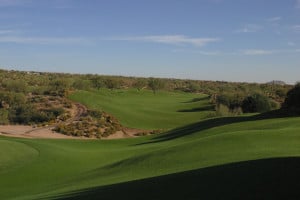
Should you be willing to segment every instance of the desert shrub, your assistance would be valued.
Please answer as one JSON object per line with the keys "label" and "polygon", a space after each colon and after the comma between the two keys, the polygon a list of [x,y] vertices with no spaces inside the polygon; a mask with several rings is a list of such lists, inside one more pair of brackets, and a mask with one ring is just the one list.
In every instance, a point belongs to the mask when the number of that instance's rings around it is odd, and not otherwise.
{"label": "desert shrub", "polygon": [[105,87],[105,83],[103,78],[99,76],[94,76],[96,77],[91,78],[91,82],[93,87],[99,90],[101,88]]}
{"label": "desert shrub", "polygon": [[63,114],[65,112],[64,109],[59,107],[60,108],[51,108],[43,111],[49,115],[53,115],[54,117],[58,117],[58,116]]}
{"label": "desert shrub", "polygon": [[94,118],[101,118],[103,113],[101,111],[95,110],[88,110],[88,115],[89,115]]}
{"label": "desert shrub", "polygon": [[219,116],[228,116],[230,113],[230,108],[229,110],[228,106],[222,104],[218,104],[216,107],[216,114]]}
{"label": "desert shrub", "polygon": [[287,93],[287,91],[286,90],[282,88],[279,88],[275,90],[275,94],[280,97],[282,98],[286,97]]}
{"label": "desert shrub", "polygon": [[12,92],[16,92],[21,93],[19,92],[25,93],[27,90],[28,89],[27,82],[22,79],[17,79],[19,80],[9,80],[5,81],[3,85],[5,86],[8,91]]}
{"label": "desert shrub", "polygon": [[107,88],[112,90],[113,89],[119,89],[121,86],[122,85],[120,80],[110,78],[105,80],[105,84]]}
{"label": "desert shrub", "polygon": [[224,93],[220,94],[222,95],[217,95],[216,99],[216,103],[217,105],[221,104],[226,106],[231,110],[233,110],[237,108],[241,107],[244,96],[240,94],[236,94]]}
{"label": "desert shrub", "polygon": [[163,89],[165,85],[165,83],[162,79],[154,78],[150,78],[148,81],[148,87],[152,90],[154,94],[158,91],[156,90]]}
{"label": "desert shrub", "polygon": [[19,105],[23,104],[22,105],[26,103],[27,100],[25,95],[23,93],[7,92],[0,92],[0,103],[4,103],[8,105],[10,107]]}
{"label": "desert shrub", "polygon": [[0,109],[0,125],[4,125],[9,123],[8,114],[8,110],[6,109]]}
{"label": "desert shrub", "polygon": [[281,104],[280,106],[280,103],[279,103],[274,100],[270,100],[270,102],[271,110],[275,110],[280,108]]}
{"label": "desert shrub", "polygon": [[92,83],[93,84],[97,85],[94,87],[98,88],[97,83],[93,83],[89,80],[78,79],[74,80],[74,81],[72,85],[73,88],[80,90],[88,90],[92,87]]}
{"label": "desert shrub", "polygon": [[10,108],[9,116],[9,120],[14,123],[23,124],[29,124],[32,120],[33,113],[36,112],[32,106],[24,104],[25,105],[20,105],[13,107]]}
{"label": "desert shrub", "polygon": [[187,92],[196,92],[200,90],[200,88],[199,84],[196,83],[192,81],[189,81],[187,87]]}
{"label": "desert shrub", "polygon": [[254,94],[250,96],[246,97],[242,103],[242,106],[243,112],[248,113],[262,112],[266,112],[271,110],[271,106],[270,101],[267,97],[260,94]]}
{"label": "desert shrub", "polygon": [[137,89],[139,90],[137,91],[139,91],[145,87],[147,86],[147,82],[146,79],[139,78],[141,79],[138,79],[134,82],[133,87]]}

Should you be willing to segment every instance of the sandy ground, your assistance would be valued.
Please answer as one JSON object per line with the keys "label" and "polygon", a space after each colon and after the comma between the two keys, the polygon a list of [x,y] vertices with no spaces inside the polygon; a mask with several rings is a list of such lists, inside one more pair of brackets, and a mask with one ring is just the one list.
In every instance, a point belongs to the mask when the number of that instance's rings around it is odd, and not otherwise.
{"label": "sandy ground", "polygon": [[0,126],[0,135],[12,137],[31,138],[39,138],[66,139],[83,139],[77,137],[69,136],[58,133],[55,132],[51,130],[53,128],[49,127],[37,128],[33,128],[32,126],[16,125],[2,125],[4,126]]}
{"label": "sandy ground", "polygon": [[[0,125],[0,135],[11,137],[30,138],[39,138],[62,139],[94,139],[96,138],[77,137],[73,136],[69,136],[59,133],[52,131],[52,129],[56,126],[54,125],[46,127],[41,127],[33,128],[32,126],[18,125]],[[145,132],[144,130],[128,128],[124,128],[123,131],[118,131],[115,133],[107,137],[101,139],[116,139],[127,138],[138,137],[136,133]],[[72,116],[68,121],[68,123],[72,123],[72,121],[75,121],[79,119],[81,115],[82,115],[87,112],[87,111],[86,107],[78,103],[75,103],[75,105],[70,111]]]}
{"label": "sandy ground", "polygon": [[105,138],[102,139],[113,139],[128,138],[139,137],[135,134],[142,132],[144,132],[143,130],[130,128],[124,128],[123,130],[125,131],[117,131],[116,133],[112,134]]}
{"label": "sandy ground", "polygon": [[[49,127],[33,128],[32,126],[18,125],[1,125],[0,128],[0,135],[11,137],[28,138],[33,138],[64,139],[94,139],[96,138],[77,137],[73,136],[69,136],[52,131],[53,127]],[[124,129],[125,133],[122,131],[118,131],[115,133],[107,137],[101,139],[114,139],[129,138],[138,137],[136,134],[140,132],[143,132],[143,130],[127,128]]]}

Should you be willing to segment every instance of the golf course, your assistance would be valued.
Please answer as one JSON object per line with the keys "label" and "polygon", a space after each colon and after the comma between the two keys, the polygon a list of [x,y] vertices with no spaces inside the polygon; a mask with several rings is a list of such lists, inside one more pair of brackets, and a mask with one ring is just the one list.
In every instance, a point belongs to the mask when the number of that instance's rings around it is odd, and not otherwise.
{"label": "golf course", "polygon": [[245,0],[241,1],[231,0],[81,0],[0,0],[0,200],[300,200],[300,4],[300,0]]}
{"label": "golf course", "polygon": [[10,200],[43,199],[182,199],[298,199],[300,195],[299,185],[300,171],[300,117],[277,116],[257,114],[221,117],[212,117],[213,108],[206,95],[162,91],[154,94],[149,90],[142,91],[130,90],[101,90],[99,91],[77,91],[68,97],[74,101],[82,103],[89,108],[102,110],[110,113],[117,117],[124,126],[133,128],[146,129],[162,129],[164,133],[126,139],[104,140],[92,139],[88,140],[62,139],[31,139],[0,136],[0,199]]}

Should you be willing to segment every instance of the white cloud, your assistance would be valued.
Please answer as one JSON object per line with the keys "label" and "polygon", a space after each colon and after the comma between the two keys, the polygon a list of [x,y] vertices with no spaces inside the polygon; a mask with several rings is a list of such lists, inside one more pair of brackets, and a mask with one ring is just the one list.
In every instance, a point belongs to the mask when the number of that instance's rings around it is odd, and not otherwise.
{"label": "white cloud", "polygon": [[52,37],[29,37],[11,36],[0,36],[0,43],[7,43],[26,44],[37,44],[44,45],[63,44],[70,44],[68,45],[77,44],[91,44],[91,41],[88,40],[83,38],[76,38],[68,37],[64,38]]}
{"label": "white cloud", "polygon": [[235,31],[235,32],[240,33],[252,33],[260,31],[263,27],[259,25],[255,24],[247,24],[245,25],[241,28]]}
{"label": "white cloud", "polygon": [[266,21],[271,22],[277,22],[281,20],[282,18],[279,16],[275,16],[277,17],[274,17],[266,19]]}
{"label": "white cloud", "polygon": [[248,50],[243,50],[242,53],[244,55],[269,55],[274,53],[274,51],[259,49],[246,49]]}
{"label": "white cloud", "polygon": [[130,41],[152,42],[157,43],[161,43],[175,45],[192,45],[200,47],[205,45],[208,43],[219,41],[219,39],[217,38],[195,38],[189,37],[182,35],[155,35],[153,36],[145,36],[125,37],[117,37],[107,39],[109,40]]}

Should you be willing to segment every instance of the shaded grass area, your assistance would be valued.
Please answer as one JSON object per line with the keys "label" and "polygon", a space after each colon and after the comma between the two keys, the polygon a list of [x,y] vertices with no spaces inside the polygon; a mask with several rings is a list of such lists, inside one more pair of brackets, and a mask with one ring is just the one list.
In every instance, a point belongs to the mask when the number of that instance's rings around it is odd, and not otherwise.
{"label": "shaded grass area", "polygon": [[196,94],[177,92],[158,91],[155,95],[152,91],[146,90],[139,91],[135,90],[110,90],[102,89],[98,91],[79,91],[71,94],[69,98],[75,101],[82,103],[88,107],[94,109],[102,110],[113,115],[125,126],[133,128],[150,129],[170,129],[192,123],[208,117],[214,112],[214,107],[209,102],[209,96],[202,94]]}
{"label": "shaded grass area", "polygon": [[183,109],[177,111],[179,112],[193,112],[208,111],[214,111],[214,106],[212,105],[208,105],[210,106],[196,107],[197,108]]}
{"label": "shaded grass area", "polygon": [[164,134],[159,135],[153,138],[149,143],[160,142],[174,139],[188,135],[198,132],[200,132],[208,129],[232,124],[237,123],[253,121],[264,120],[268,119],[285,118],[293,117],[297,116],[297,114],[290,112],[286,110],[276,110],[268,112],[265,113],[247,116],[225,117],[209,119],[198,122],[177,128],[174,129]]}
{"label": "shaded grass area", "polygon": [[55,198],[57,200],[79,200],[88,199],[92,200],[101,199],[136,199],[153,200],[176,199],[180,200],[185,199],[241,199],[245,200],[260,199],[266,200],[285,199],[300,199],[300,157],[289,157],[287,158],[276,158],[247,161],[211,167],[157,177],[134,181],[100,187],[91,188],[84,190],[75,192],[72,194]]}

